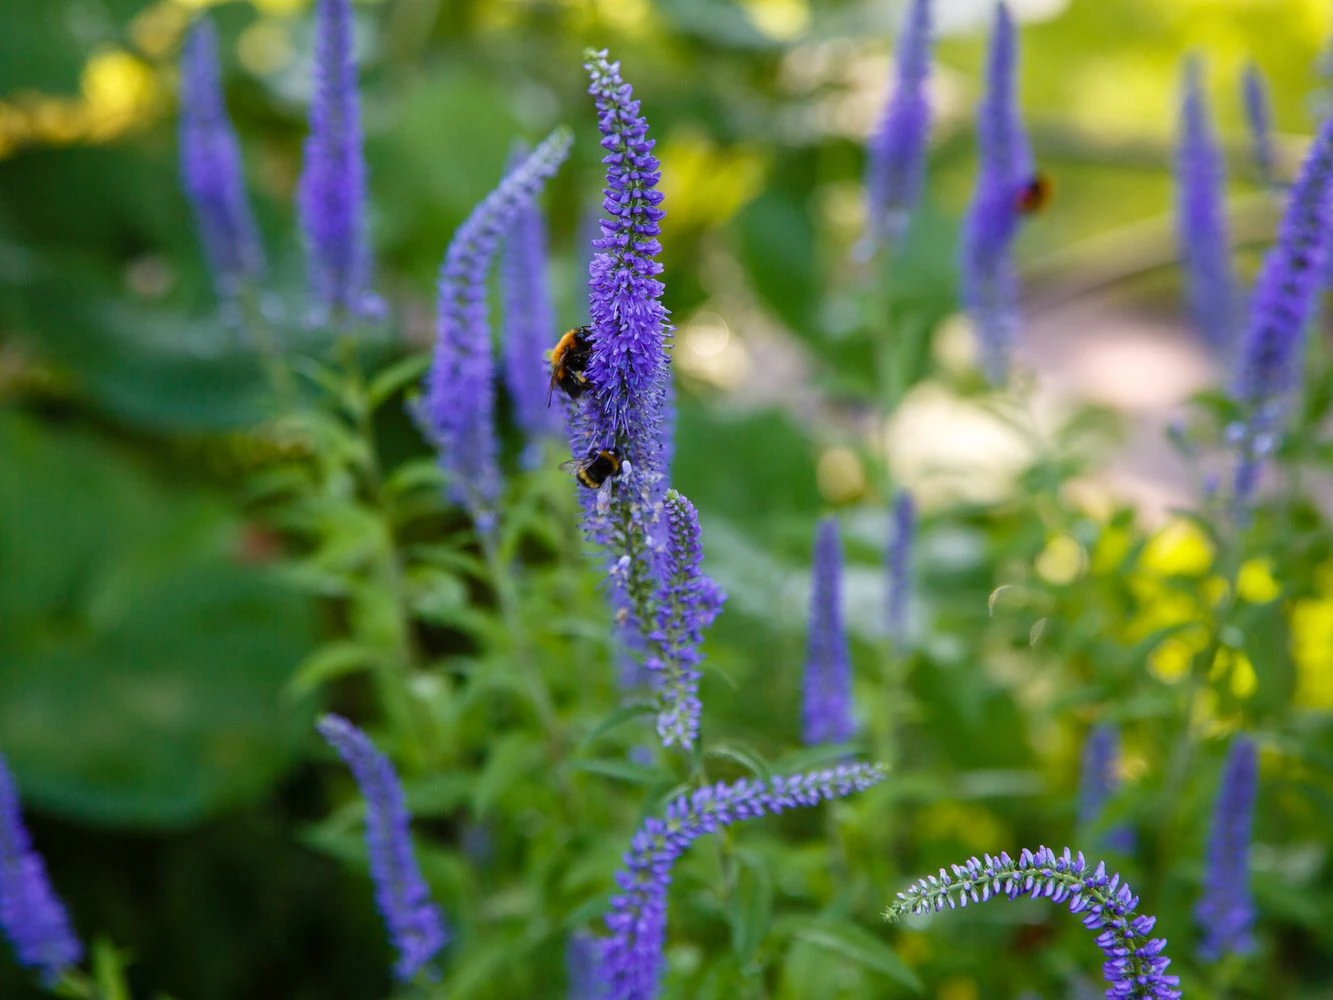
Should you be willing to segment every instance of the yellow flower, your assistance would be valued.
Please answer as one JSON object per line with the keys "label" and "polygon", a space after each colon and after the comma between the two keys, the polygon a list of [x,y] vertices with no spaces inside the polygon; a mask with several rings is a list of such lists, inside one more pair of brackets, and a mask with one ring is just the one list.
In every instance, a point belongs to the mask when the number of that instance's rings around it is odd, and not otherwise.
{"label": "yellow flower", "polygon": [[1211,567],[1214,557],[1213,546],[1206,534],[1192,521],[1179,518],[1171,521],[1151,537],[1140,555],[1139,566],[1146,571],[1164,576],[1201,576]]}
{"label": "yellow flower", "polygon": [[1333,708],[1333,597],[1299,599],[1292,608],[1290,620],[1291,636],[1291,652],[1297,668],[1297,685],[1294,699],[1296,704],[1307,708],[1326,709]]}
{"label": "yellow flower", "polygon": [[1280,596],[1281,588],[1272,575],[1272,561],[1264,557],[1247,560],[1240,568],[1237,583],[1237,593],[1241,599],[1251,603],[1267,603]]}

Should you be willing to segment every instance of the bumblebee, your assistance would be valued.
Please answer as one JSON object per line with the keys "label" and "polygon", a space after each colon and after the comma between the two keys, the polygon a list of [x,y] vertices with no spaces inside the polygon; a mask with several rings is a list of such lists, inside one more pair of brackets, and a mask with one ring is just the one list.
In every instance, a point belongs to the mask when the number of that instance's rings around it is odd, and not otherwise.
{"label": "bumblebee", "polygon": [[1043,209],[1050,201],[1053,191],[1053,185],[1051,180],[1047,175],[1040,173],[1035,173],[1019,190],[1016,197],[1017,207],[1020,213],[1027,215],[1035,214]]}
{"label": "bumblebee", "polygon": [[609,502],[612,485],[615,479],[631,471],[631,463],[623,457],[618,449],[600,449],[594,448],[589,450],[584,459],[572,459],[561,464],[561,471],[573,473],[580,485],[586,488],[598,490],[598,507],[603,510]]}
{"label": "bumblebee", "polygon": [[591,326],[582,326],[566,331],[547,355],[551,370],[548,392],[548,407],[557,384],[571,399],[578,399],[588,387],[589,383],[584,373],[591,355]]}

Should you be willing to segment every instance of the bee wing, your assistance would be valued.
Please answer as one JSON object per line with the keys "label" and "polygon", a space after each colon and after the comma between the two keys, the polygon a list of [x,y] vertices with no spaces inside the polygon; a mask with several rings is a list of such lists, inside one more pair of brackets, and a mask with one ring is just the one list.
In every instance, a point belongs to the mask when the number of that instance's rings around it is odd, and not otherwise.
{"label": "bee wing", "polygon": [[608,477],[599,488],[597,494],[597,510],[599,514],[605,514],[609,508],[614,479]]}
{"label": "bee wing", "polygon": [[560,471],[567,473],[577,473],[583,463],[577,459],[571,459],[560,463],[558,467]]}

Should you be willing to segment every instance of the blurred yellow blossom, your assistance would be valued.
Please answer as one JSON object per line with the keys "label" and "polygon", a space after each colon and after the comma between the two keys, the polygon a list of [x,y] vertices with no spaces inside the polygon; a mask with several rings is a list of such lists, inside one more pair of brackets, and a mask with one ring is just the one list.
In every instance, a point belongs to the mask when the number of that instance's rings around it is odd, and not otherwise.
{"label": "blurred yellow blossom", "polygon": [[1291,652],[1297,668],[1296,703],[1306,708],[1327,709],[1333,708],[1333,595],[1297,600],[1291,610]]}
{"label": "blurred yellow blossom", "polygon": [[1166,576],[1200,576],[1207,572],[1213,563],[1214,551],[1210,539],[1194,522],[1183,519],[1175,519],[1156,532],[1148,541],[1140,555],[1139,564],[1144,571]]}
{"label": "blurred yellow blossom", "polygon": [[1270,559],[1263,557],[1248,560],[1241,565],[1237,581],[1237,593],[1241,599],[1251,603],[1267,603],[1280,596],[1281,590],[1272,573],[1272,563]]}
{"label": "blurred yellow blossom", "polygon": [[1071,583],[1081,575],[1086,562],[1086,553],[1077,540],[1066,534],[1060,534],[1050,539],[1043,550],[1035,559],[1034,567],[1038,575],[1051,584],[1064,585]]}
{"label": "blurred yellow blossom", "polygon": [[661,185],[666,203],[671,206],[663,225],[676,230],[714,226],[726,221],[758,193],[763,177],[763,163],[759,154],[740,148],[725,150],[717,148],[707,136],[694,129],[672,131],[657,152],[662,161],[671,165],[671,169],[663,172]]}

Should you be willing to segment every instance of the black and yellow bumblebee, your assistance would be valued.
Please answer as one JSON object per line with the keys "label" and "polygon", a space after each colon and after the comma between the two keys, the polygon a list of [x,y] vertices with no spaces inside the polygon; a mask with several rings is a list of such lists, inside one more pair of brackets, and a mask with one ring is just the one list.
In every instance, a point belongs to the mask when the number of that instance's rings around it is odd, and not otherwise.
{"label": "black and yellow bumblebee", "polygon": [[591,448],[583,459],[572,459],[561,464],[561,471],[573,473],[580,485],[586,488],[598,490],[598,506],[604,508],[609,501],[610,491],[614,480],[631,471],[631,463],[623,457],[617,448],[605,449]]}
{"label": "black and yellow bumblebee", "polygon": [[567,330],[547,355],[551,368],[551,373],[548,394],[548,407],[557,384],[571,399],[578,399],[590,385],[585,373],[592,352],[591,327],[586,325]]}
{"label": "black and yellow bumblebee", "polygon": [[1050,201],[1053,191],[1053,184],[1049,176],[1042,173],[1035,173],[1028,181],[1021,186],[1016,197],[1018,211],[1025,215],[1035,214],[1043,209]]}

